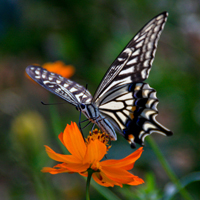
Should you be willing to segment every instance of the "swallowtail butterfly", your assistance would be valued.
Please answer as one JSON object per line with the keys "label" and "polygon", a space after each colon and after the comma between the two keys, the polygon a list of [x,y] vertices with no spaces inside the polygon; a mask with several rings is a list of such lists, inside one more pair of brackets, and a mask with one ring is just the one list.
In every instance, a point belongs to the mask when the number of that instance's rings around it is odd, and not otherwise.
{"label": "swallowtail butterfly", "polygon": [[157,106],[158,102],[156,95],[156,91],[147,84],[143,82],[148,78],[155,55],[158,41],[167,19],[168,14],[167,12],[163,12],[152,19],[134,36],[124,49],[114,61],[104,76],[93,97],[87,89],[80,85],[55,73],[52,73],[38,66],[31,65],[26,68],[26,72],[32,79],[51,92],[73,105],[87,117],[90,121],[94,123],[104,132],[109,133],[111,140],[117,140],[116,132],[120,133],[124,138],[128,140],[132,148],[135,148],[135,142],[143,146],[145,137],[151,133],[156,132],[166,136],[172,135],[172,132],[159,123],[155,119],[158,114]]}

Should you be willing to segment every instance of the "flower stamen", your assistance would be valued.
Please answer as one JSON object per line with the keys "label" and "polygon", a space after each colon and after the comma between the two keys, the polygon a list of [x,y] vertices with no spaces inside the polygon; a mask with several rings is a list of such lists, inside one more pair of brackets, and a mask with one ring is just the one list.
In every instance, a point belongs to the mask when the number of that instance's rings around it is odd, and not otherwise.
{"label": "flower stamen", "polygon": [[103,132],[102,134],[101,131],[97,129],[94,129],[92,132],[90,131],[88,136],[85,140],[87,146],[90,142],[91,141],[93,141],[97,139],[98,140],[104,144],[106,145],[107,149],[107,150],[111,148],[111,145],[108,144],[109,140],[109,136],[108,134]]}

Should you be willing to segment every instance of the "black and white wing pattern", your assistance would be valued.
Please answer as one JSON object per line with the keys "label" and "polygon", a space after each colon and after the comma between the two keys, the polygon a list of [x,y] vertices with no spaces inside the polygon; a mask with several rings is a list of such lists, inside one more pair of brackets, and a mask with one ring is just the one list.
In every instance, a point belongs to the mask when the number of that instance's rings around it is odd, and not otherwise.
{"label": "black and white wing pattern", "polygon": [[109,133],[111,140],[117,140],[116,131],[125,137],[134,149],[136,143],[143,145],[145,137],[154,132],[162,134],[166,136],[172,135],[172,132],[156,121],[156,117],[158,114],[157,106],[158,102],[156,95],[156,91],[143,81],[147,79],[155,56],[158,41],[167,19],[168,13],[164,12],[155,17],[144,26],[133,38],[115,60],[110,67],[102,80],[93,97],[84,87],[55,73],[52,73],[38,66],[28,66],[26,69],[27,74],[34,80],[46,89],[60,97],[78,108],[89,120],[97,125],[104,132]]}
{"label": "black and white wing pattern", "polygon": [[158,122],[157,123],[156,117],[158,114],[157,106],[158,102],[156,95],[156,91],[152,88],[146,83],[131,83],[114,88],[110,93],[101,98],[101,101],[99,107],[99,111],[105,118],[109,120],[112,125],[117,132],[124,136],[124,138],[128,140],[132,148],[135,148],[135,143],[142,145],[144,145],[144,141],[145,137],[154,132],[160,133],[165,136],[169,136],[172,135],[172,132]]}
{"label": "black and white wing pattern", "polygon": [[38,83],[43,87],[49,91],[55,94],[69,103],[77,107],[79,105],[82,103],[90,103],[92,99],[92,96],[88,90],[87,90],[82,86],[75,82],[63,77],[58,74],[51,72],[50,72],[43,68],[38,66],[31,65],[26,68],[26,72],[32,79]]}
{"label": "black and white wing pattern", "polygon": [[94,95],[93,102],[97,102],[99,98],[105,94],[108,91],[117,86],[135,82],[142,82],[148,78],[149,74],[155,55],[159,38],[162,31],[167,20],[168,12],[163,12],[155,17],[146,24],[131,40],[123,50],[114,61],[104,76]]}
{"label": "black and white wing pattern", "polygon": [[119,55],[108,70],[101,82],[93,98],[92,102],[97,105],[101,114],[107,118],[108,118],[114,128],[126,138],[134,148],[136,142],[143,146],[145,136],[155,132],[162,134],[166,136],[172,135],[172,132],[160,124],[155,119],[158,113],[157,107],[158,101],[156,95],[156,91],[143,81],[147,79],[155,56],[157,45],[160,35],[164,27],[168,14],[167,12],[163,12],[155,17],[142,28],[133,38]]}

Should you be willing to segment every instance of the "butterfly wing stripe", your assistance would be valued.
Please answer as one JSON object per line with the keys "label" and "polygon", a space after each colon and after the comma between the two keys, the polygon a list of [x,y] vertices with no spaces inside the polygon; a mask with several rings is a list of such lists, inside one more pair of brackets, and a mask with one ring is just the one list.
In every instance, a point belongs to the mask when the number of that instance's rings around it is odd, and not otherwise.
{"label": "butterfly wing stripe", "polygon": [[134,82],[140,82],[145,80],[148,76],[154,59],[158,41],[167,19],[168,13],[164,12],[155,17],[149,22],[138,32],[114,61],[111,66],[106,73],[95,93],[94,97],[92,102],[96,102],[107,92],[116,84],[126,84]]}
{"label": "butterfly wing stripe", "polygon": [[111,123],[116,130],[120,133],[121,133],[121,129],[122,131],[125,127],[121,119],[114,113],[110,112],[110,109],[109,111],[103,110],[102,112],[101,110],[101,114],[105,117],[108,118]]}
{"label": "butterfly wing stripe", "polygon": [[[131,56],[132,51],[128,49],[124,50],[120,55],[121,55],[121,58],[117,58],[122,61],[118,61],[117,65],[112,64],[108,71],[105,75],[97,89],[97,91],[95,93],[94,97],[92,101],[95,102],[97,98],[98,98],[109,90],[110,90],[111,87],[113,87],[113,85],[121,84],[126,82],[130,82],[132,80],[128,77],[129,80],[125,80],[121,79],[115,82],[113,82],[114,79],[119,73],[128,61],[130,56]],[[109,85],[110,83],[110,87],[109,88],[105,88]],[[124,78],[127,79],[127,77]]]}
{"label": "butterfly wing stripe", "polygon": [[156,132],[165,135],[170,135],[173,133],[157,122],[155,117],[157,116],[158,112],[157,108],[158,100],[156,96],[156,91],[147,84],[145,83],[137,83],[135,84],[130,84],[126,85],[115,91],[109,95],[103,95],[106,97],[101,98],[101,102],[99,108],[99,110],[103,116],[104,115],[109,118],[112,124],[118,132],[122,134],[127,140],[131,133],[134,137],[136,142],[143,145],[144,138],[153,132]]}
{"label": "butterfly wing stripe", "polygon": [[35,66],[31,65],[33,66],[28,66],[26,69],[27,74],[35,81],[45,88],[46,89],[53,93],[57,95],[71,104],[75,106],[76,106],[82,102],[91,102],[92,96],[84,87],[80,85],[75,82],[65,78],[55,73],[50,72],[38,66]]}
{"label": "butterfly wing stripe", "polygon": [[[105,95],[100,98],[98,102],[99,104],[98,106],[99,108],[105,104],[110,102],[112,100],[116,98],[116,95],[119,99],[122,96],[126,95],[128,93],[127,90],[128,86],[126,87],[122,86],[118,86],[120,87],[113,88],[113,90],[108,91]],[[132,95],[129,95],[129,98],[132,99]],[[128,99],[128,96],[127,97]]]}

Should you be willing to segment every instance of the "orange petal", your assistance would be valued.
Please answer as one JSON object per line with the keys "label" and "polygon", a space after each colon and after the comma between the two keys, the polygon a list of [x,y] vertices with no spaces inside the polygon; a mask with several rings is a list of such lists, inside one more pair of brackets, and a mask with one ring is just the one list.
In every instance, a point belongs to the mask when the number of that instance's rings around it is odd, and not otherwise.
{"label": "orange petal", "polygon": [[112,160],[114,159],[102,161],[101,164],[103,166],[108,166],[113,167],[122,168],[126,170],[128,170],[132,169],[135,162],[141,155],[143,151],[143,147],[140,147],[140,148],[128,156],[122,159],[118,160]]}
{"label": "orange petal", "polygon": [[62,164],[58,164],[53,167],[54,168],[47,167],[43,168],[42,171],[43,172],[48,172],[52,174],[55,174],[64,172],[75,173],[73,172],[81,173],[85,172],[89,168],[89,164],[87,164],[83,165],[82,163],[80,164],[69,163],[71,164],[64,163],[60,163]]}
{"label": "orange petal", "polygon": [[84,159],[84,161],[82,162],[87,163],[94,163],[100,161],[105,155],[107,151],[107,148],[105,144],[96,139],[97,140],[91,141],[90,142],[87,147],[87,149]]}
{"label": "orange petal", "polygon": [[59,140],[61,141],[64,146],[65,146],[65,144],[63,140],[63,132],[61,132],[58,136]]}
{"label": "orange petal", "polygon": [[113,187],[115,185],[121,186],[122,188],[122,185],[115,182],[111,180],[103,174],[98,172],[94,173],[93,172],[92,176],[95,181],[100,185],[104,186],[105,187]]}
{"label": "orange petal", "polygon": [[70,163],[83,163],[78,159],[76,159],[78,158],[72,155],[67,155],[59,154],[55,152],[49,147],[45,145],[46,151],[49,157],[54,160],[61,162]]}
{"label": "orange petal", "polygon": [[79,159],[79,160],[83,160],[83,159],[85,155],[86,149],[86,145],[84,141],[83,137],[76,123],[71,122],[71,125],[67,125],[64,131],[63,136],[63,141],[65,146],[71,154]]}
{"label": "orange petal", "polygon": [[133,179],[135,180],[131,182],[127,184],[129,185],[139,185],[144,183],[144,180],[136,176],[135,175]]}
{"label": "orange petal", "polygon": [[101,176],[100,177],[100,173],[94,173],[93,172],[92,177],[98,184],[103,186],[106,187],[113,187],[115,185],[114,181],[110,180],[106,177],[105,178]]}
{"label": "orange petal", "polygon": [[82,172],[79,173],[79,174],[85,177],[89,176],[88,175],[88,172],[86,171]]}
{"label": "orange petal", "polygon": [[69,170],[65,169],[57,169],[48,167],[44,167],[41,171],[44,173],[56,174],[61,173],[69,172]]}
{"label": "orange petal", "polygon": [[120,168],[110,167],[102,167],[101,170],[101,172],[105,174],[108,178],[115,182],[123,184],[127,184],[134,181],[134,177],[135,177],[134,175],[125,170]]}
{"label": "orange petal", "polygon": [[67,170],[63,164],[58,164],[56,165],[52,168],[48,167],[44,167],[41,171],[45,173],[48,172],[52,174],[62,173],[66,172],[70,172],[68,169]]}
{"label": "orange petal", "polygon": [[65,167],[72,172],[76,172],[79,173],[87,171],[90,166],[90,164],[88,163],[84,164],[80,164],[70,163],[71,164],[66,164]]}
{"label": "orange petal", "polygon": [[66,65],[61,61],[55,61],[57,62],[50,63],[46,63],[42,65],[42,67],[48,70],[48,71],[56,73],[61,75],[66,78],[67,78],[71,77],[74,73],[75,72],[75,68],[74,67],[70,65]]}

